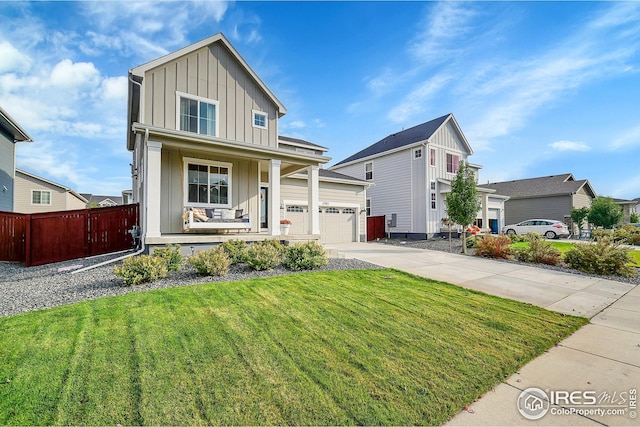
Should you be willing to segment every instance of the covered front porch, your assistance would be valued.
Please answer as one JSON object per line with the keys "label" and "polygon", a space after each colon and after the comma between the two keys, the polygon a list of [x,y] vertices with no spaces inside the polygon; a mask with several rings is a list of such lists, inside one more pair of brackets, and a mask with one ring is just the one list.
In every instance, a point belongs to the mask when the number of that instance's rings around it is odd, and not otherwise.
{"label": "covered front porch", "polygon": [[[320,236],[319,205],[319,166],[329,160],[324,156],[250,144],[246,144],[198,135],[190,139],[163,129],[157,129],[144,135],[147,139],[144,164],[147,168],[147,182],[143,183],[142,224],[145,245],[158,245],[171,244],[190,245],[215,244],[234,239],[257,241],[268,239],[287,241],[318,240]],[[280,221],[284,216],[280,187],[282,177],[305,170],[309,177],[307,189],[308,209],[308,227],[295,235],[282,235]],[[185,227],[185,212],[202,211],[233,212],[251,219],[246,228],[236,229],[218,224],[209,228],[206,217],[193,228]]]}

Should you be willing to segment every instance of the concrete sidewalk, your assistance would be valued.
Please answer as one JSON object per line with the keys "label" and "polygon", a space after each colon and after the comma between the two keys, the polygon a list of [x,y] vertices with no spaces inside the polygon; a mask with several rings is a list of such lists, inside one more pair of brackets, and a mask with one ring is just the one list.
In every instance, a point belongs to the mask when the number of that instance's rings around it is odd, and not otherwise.
{"label": "concrete sidewalk", "polygon": [[[528,364],[451,420],[447,425],[640,425],[640,418],[631,418],[640,411],[640,402],[636,401],[636,409],[633,410],[631,390],[640,391],[640,288],[629,284],[516,264],[435,251],[372,243],[326,244],[327,249],[347,258],[356,258],[386,267],[391,267],[432,279],[444,281],[488,293],[529,303],[562,313],[588,317],[592,322],[558,345]],[[522,391],[534,386],[544,391],[595,392],[599,405],[551,405],[546,415],[536,421],[532,421],[522,416],[517,407],[518,398]],[[570,412],[573,407],[580,409],[624,410],[624,415],[603,414],[558,414],[559,411]],[[599,401],[604,392],[610,396],[607,403]]]}

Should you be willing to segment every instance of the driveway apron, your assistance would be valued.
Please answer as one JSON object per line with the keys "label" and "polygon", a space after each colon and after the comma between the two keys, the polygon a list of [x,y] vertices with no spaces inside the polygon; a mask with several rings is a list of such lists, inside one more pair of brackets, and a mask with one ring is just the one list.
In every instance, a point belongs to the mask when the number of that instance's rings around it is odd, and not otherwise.
{"label": "driveway apron", "polygon": [[[553,348],[528,364],[449,421],[448,425],[640,425],[637,393],[640,389],[640,288],[630,284],[517,264],[442,252],[373,243],[326,244],[328,250],[348,258],[355,258],[382,266],[394,268],[431,279],[443,281],[495,295],[532,304],[562,313],[587,317],[591,322]],[[533,387],[543,390],[546,395],[561,396],[550,403],[547,399],[544,415],[535,420],[523,416],[518,407],[526,390]],[[573,401],[564,398],[565,392],[573,393]],[[592,394],[596,400],[596,404],[590,403]]]}

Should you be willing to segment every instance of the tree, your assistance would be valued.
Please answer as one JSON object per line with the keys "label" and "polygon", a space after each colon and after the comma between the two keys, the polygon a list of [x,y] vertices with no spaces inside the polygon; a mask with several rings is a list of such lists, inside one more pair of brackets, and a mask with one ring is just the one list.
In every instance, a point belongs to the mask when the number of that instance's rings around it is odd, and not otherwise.
{"label": "tree", "polygon": [[460,161],[459,168],[454,179],[451,184],[451,192],[446,195],[445,202],[448,215],[451,220],[463,227],[463,240],[462,245],[463,251],[466,255],[466,228],[473,223],[481,206],[481,203],[478,197],[474,173],[468,165],[464,161]]}
{"label": "tree", "polygon": [[592,206],[588,216],[589,222],[597,227],[600,226],[604,228],[611,228],[622,221],[623,217],[623,212],[622,207],[611,198],[607,197],[599,197],[592,201]]}
{"label": "tree", "polygon": [[578,209],[573,209],[571,213],[571,218],[574,223],[578,225],[579,234],[581,232],[584,220],[588,217],[590,210],[591,209],[587,207],[583,207]]}

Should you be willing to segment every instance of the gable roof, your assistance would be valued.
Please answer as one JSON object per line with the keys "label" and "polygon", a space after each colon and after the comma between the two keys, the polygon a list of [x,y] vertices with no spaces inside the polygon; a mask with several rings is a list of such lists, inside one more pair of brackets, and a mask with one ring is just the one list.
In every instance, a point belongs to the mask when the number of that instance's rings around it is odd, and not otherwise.
{"label": "gable roof", "polygon": [[88,202],[89,203],[95,202],[99,204],[104,201],[109,200],[117,205],[122,205],[122,196],[109,196],[95,195],[88,193],[81,193],[81,197],[82,195]]}
{"label": "gable roof", "polygon": [[449,121],[453,122],[466,148],[471,155],[472,151],[471,147],[466,139],[452,113],[450,113],[443,116],[402,131],[397,133],[391,134],[377,142],[345,159],[337,163],[335,166],[374,156],[420,142],[426,141]]}
{"label": "gable roof", "polygon": [[280,117],[287,113],[286,108],[271,91],[228,40],[223,33],[218,33],[214,35],[197,42],[173,52],[134,68],[129,71],[132,76],[144,77],[145,72],[159,66],[188,54],[201,48],[218,42],[223,44],[243,67],[255,82],[278,107]]}
{"label": "gable roof", "polygon": [[0,107],[0,128],[4,129],[7,133],[13,137],[13,142],[33,142],[32,138],[28,135],[6,111]]}
{"label": "gable roof", "polygon": [[[338,182],[356,184],[368,187],[372,186],[372,182],[359,179],[348,175],[325,169],[319,169],[319,180],[327,182]],[[296,177],[307,179],[308,172],[306,169],[295,173],[290,177]]]}
{"label": "gable roof", "polygon": [[21,174],[32,179],[37,180],[50,186],[56,187],[66,192],[68,192],[83,202],[87,204],[87,199],[75,191],[70,188],[55,182],[46,179],[25,171],[24,170],[16,169],[16,175]]}
{"label": "gable roof", "polygon": [[570,195],[575,194],[583,188],[591,197],[595,198],[596,194],[588,180],[576,180],[571,173],[510,181],[491,183],[477,186],[480,188],[495,189],[497,194],[508,196],[512,199],[517,199],[549,196]]}

